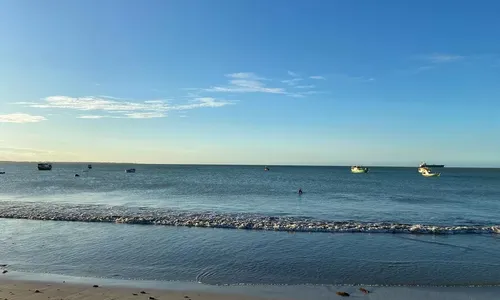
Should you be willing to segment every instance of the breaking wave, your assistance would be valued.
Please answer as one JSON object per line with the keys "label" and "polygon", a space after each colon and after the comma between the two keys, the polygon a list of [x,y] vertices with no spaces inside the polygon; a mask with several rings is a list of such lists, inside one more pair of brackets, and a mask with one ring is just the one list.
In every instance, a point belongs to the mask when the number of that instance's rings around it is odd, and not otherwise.
{"label": "breaking wave", "polygon": [[500,234],[500,225],[451,225],[409,224],[389,222],[332,221],[305,217],[283,216],[272,216],[252,214],[238,214],[205,212],[199,213],[174,211],[170,210],[138,207],[111,206],[97,205],[78,205],[49,203],[13,202],[0,202],[0,218],[63,221],[115,223],[151,225],[238,229],[297,232],[319,232],[386,233],[427,234]]}

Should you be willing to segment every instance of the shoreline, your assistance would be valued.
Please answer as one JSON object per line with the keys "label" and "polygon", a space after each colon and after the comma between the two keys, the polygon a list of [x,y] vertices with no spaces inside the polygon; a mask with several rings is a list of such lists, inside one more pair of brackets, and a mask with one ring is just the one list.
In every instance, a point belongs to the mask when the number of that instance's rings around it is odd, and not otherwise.
{"label": "shoreline", "polygon": [[[149,281],[67,276],[51,274],[27,273],[11,271],[5,274],[0,274],[0,299],[17,300],[28,299],[63,299],[67,297],[80,300],[95,299],[141,299],[158,300],[169,299],[214,300],[218,299],[225,300],[241,299],[246,300],[279,300],[338,299],[342,298],[336,292],[347,292],[352,297],[367,299],[382,299],[389,300],[406,299],[410,300],[425,299],[437,300],[446,299],[460,300],[471,299],[481,300],[497,299],[500,292],[500,286],[450,286],[446,287],[420,286],[387,286],[351,285],[210,285],[192,282],[158,281]],[[364,294],[359,288],[365,288],[370,293]],[[147,294],[140,294],[143,290]]]}

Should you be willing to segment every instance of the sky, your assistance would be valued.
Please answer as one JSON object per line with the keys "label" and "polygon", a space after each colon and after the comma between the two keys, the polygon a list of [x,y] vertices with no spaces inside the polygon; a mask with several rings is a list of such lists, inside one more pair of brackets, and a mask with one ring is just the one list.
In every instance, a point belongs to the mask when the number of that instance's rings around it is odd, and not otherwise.
{"label": "sky", "polygon": [[490,0],[477,2],[458,0],[428,1],[244,0],[72,0],[0,0],[0,160],[212,164],[383,165],[412,166],[424,161],[455,166],[500,166],[500,9],[500,1]]}

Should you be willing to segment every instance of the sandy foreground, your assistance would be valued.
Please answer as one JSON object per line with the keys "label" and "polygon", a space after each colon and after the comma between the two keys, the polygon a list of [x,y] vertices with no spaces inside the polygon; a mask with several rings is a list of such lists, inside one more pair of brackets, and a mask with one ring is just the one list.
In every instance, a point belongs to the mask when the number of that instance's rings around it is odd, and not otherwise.
{"label": "sandy foreground", "polygon": [[88,285],[57,283],[27,282],[20,281],[0,280],[0,300],[23,300],[27,299],[34,300],[46,300],[50,299],[55,300],[105,300],[184,300],[231,300],[235,299],[250,300],[257,300],[263,298],[250,297],[239,295],[217,294],[194,292],[187,292],[160,290],[100,286],[96,287]]}
{"label": "sandy foreground", "polygon": [[[258,300],[271,299],[280,300],[336,299],[397,300],[418,300],[422,299],[441,300],[481,300],[500,299],[500,287],[482,287],[478,288],[466,287],[365,287],[368,293],[361,291],[359,286],[332,286],[319,288],[315,287],[296,287],[291,291],[287,288],[261,288],[257,296],[253,292],[255,288],[247,288],[224,290],[220,292],[208,292],[197,290],[190,291],[168,290],[132,287],[108,286],[99,284],[99,279],[95,279],[95,284],[79,283],[26,281],[0,278],[0,300],[104,300],[221,300]],[[336,293],[340,291],[350,294],[342,296]]]}

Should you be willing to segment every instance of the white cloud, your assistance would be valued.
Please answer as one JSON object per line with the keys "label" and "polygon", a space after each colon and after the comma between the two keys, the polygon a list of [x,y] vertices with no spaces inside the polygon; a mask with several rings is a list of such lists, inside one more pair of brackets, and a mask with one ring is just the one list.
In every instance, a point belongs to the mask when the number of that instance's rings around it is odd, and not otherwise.
{"label": "white cloud", "polygon": [[454,62],[459,61],[465,58],[464,56],[458,55],[447,54],[433,53],[433,54],[421,56],[422,59],[429,61],[433,63],[443,63]]}
{"label": "white cloud", "polygon": [[311,76],[308,78],[312,79],[319,80],[326,80],[326,78],[322,76]]}
{"label": "white cloud", "polygon": [[99,119],[104,118],[107,116],[99,115],[83,115],[76,118],[87,119]]}
{"label": "white cloud", "polygon": [[292,79],[286,80],[282,80],[281,82],[286,84],[290,86],[294,86],[298,84],[298,83],[304,79],[300,78],[294,78]]}
{"label": "white cloud", "polygon": [[135,113],[126,113],[125,116],[129,117],[127,118],[140,119],[157,118],[161,118],[166,117],[166,115],[165,113],[147,112],[139,112]]}
{"label": "white cloud", "polygon": [[264,93],[281,94],[285,94],[286,92],[283,88],[275,87],[267,87],[265,83],[262,82],[267,79],[265,79],[257,76],[256,74],[247,72],[227,74],[225,76],[231,78],[226,86],[214,86],[207,89],[204,91],[213,92],[224,92],[247,93]]}
{"label": "white cloud", "polygon": [[23,113],[11,113],[13,114],[8,114],[0,115],[0,123],[4,122],[5,123],[35,123],[47,120],[45,117],[41,116],[32,115]]}
{"label": "white cloud", "polygon": [[201,98],[196,98],[187,104],[170,105],[161,100],[151,100],[139,102],[125,101],[118,101],[114,98],[108,96],[104,97],[100,96],[79,97],[59,96],[52,96],[44,98],[41,102],[35,103],[17,103],[19,104],[34,108],[51,109],[58,109],[84,111],[100,112],[105,114],[98,114],[82,115],[78,117],[86,119],[113,118],[157,118],[166,117],[168,111],[177,110],[187,110],[206,107],[220,107],[232,104],[230,101],[222,101],[211,97]]}
{"label": "white cloud", "polygon": [[[277,94],[295,97],[304,97],[311,94],[298,93],[295,91],[290,91],[289,88],[304,89],[312,89],[316,87],[312,85],[298,85],[305,79],[300,77],[297,73],[288,70],[288,74],[293,77],[285,80],[267,79],[259,76],[251,72],[243,72],[227,74],[224,76],[228,77],[228,84],[213,86],[207,89],[201,90],[207,92],[241,93],[262,93]],[[279,86],[267,86],[265,81],[273,82]]]}
{"label": "white cloud", "polygon": [[221,107],[226,105],[235,104],[231,102],[219,101],[218,102],[215,98],[209,97],[200,97],[202,98],[197,98],[192,102],[194,103],[184,105],[180,105],[173,108],[175,110],[187,110],[205,107],[212,107],[210,108]]}
{"label": "white cloud", "polygon": [[231,78],[236,79],[240,79],[257,80],[265,80],[267,79],[258,76],[254,73],[250,72],[238,72],[240,73],[235,73],[227,74],[224,76]]}

